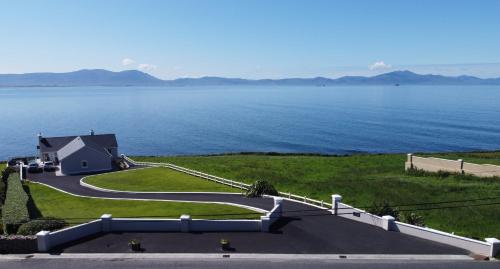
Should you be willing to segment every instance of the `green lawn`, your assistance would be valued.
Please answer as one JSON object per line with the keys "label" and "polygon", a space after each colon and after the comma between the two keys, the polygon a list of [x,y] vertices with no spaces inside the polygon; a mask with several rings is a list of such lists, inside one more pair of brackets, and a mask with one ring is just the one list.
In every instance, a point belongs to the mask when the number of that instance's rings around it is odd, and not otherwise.
{"label": "green lawn", "polygon": [[259,218],[261,214],[245,209],[233,206],[216,204],[194,203],[151,201],[139,201],[100,199],[76,197],[53,189],[40,184],[32,183],[28,183],[26,186],[35,206],[30,208],[31,217],[50,216],[65,219],[72,224],[76,224],[86,222],[87,220],[99,218],[102,214],[109,213],[116,217],[155,217],[178,218],[183,214],[189,214],[193,218],[216,219],[230,219]]}
{"label": "green lawn", "polygon": [[126,191],[130,191],[185,192],[241,192],[241,189],[234,188],[196,177],[167,168],[156,167],[154,168],[138,169],[115,173],[103,174],[89,177],[85,179],[86,183],[99,187],[109,189]]}
{"label": "green lawn", "polygon": [[[194,156],[176,157],[135,157],[134,159],[143,161],[168,162],[219,176],[251,183],[258,179],[264,179],[273,183],[280,191],[293,193],[331,202],[331,194],[342,194],[346,203],[357,206],[370,206],[374,202],[388,201],[392,205],[469,199],[500,196],[500,178],[492,179],[457,176],[453,175],[445,178],[434,176],[414,176],[406,174],[404,170],[405,154],[385,154],[383,155],[357,155],[342,157],[308,156],[287,155],[283,156],[255,155]],[[425,217],[426,226],[474,238],[495,237],[500,238],[500,205],[489,206],[421,211],[415,212]],[[500,153],[463,154],[463,158],[491,159],[499,157]]]}

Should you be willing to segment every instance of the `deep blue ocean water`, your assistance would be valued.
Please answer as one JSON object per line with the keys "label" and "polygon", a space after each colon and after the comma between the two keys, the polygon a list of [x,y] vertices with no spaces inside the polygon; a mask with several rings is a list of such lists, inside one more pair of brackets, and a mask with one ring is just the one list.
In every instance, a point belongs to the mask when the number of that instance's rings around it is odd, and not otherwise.
{"label": "deep blue ocean water", "polygon": [[0,88],[0,159],[21,155],[32,155],[36,153],[37,133],[41,132],[46,136],[57,136],[87,134],[91,128],[97,133],[116,133],[121,153],[132,155],[157,155],[210,154],[226,152],[259,151],[292,152],[308,152],[338,154],[362,152],[374,153],[397,152],[430,152],[484,150],[500,149],[500,86],[406,86],[297,87],[261,87],[237,86],[164,88],[160,87],[108,87]]}

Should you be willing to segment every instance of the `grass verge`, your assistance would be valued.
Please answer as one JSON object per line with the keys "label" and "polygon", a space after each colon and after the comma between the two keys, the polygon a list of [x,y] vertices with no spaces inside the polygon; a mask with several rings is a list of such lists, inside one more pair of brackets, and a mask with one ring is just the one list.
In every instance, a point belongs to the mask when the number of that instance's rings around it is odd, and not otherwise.
{"label": "grass verge", "polygon": [[192,218],[215,219],[255,219],[260,218],[260,214],[250,210],[234,206],[217,204],[193,203],[158,201],[144,201],[122,200],[100,199],[78,197],[63,193],[43,185],[34,183],[28,183],[26,185],[34,205],[31,213],[37,217],[54,217],[67,220],[72,225],[86,222],[98,218],[103,214],[108,213],[113,215],[113,217],[153,217],[176,218],[183,214],[190,214]]}

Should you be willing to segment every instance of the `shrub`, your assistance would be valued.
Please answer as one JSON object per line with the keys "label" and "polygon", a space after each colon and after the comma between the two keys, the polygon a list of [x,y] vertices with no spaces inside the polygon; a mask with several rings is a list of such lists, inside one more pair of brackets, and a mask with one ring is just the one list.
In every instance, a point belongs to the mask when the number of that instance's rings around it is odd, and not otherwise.
{"label": "shrub", "polygon": [[391,207],[387,201],[382,201],[384,202],[374,202],[371,208],[370,207],[367,211],[372,214],[379,216],[389,215],[393,217],[397,220],[401,219],[400,218],[400,214],[397,208],[395,208]]}
{"label": "shrub", "polygon": [[414,225],[422,227],[426,226],[425,225],[424,219],[422,216],[418,215],[415,213],[410,213],[406,212],[400,215],[403,222]]}
{"label": "shrub", "polygon": [[437,177],[442,179],[445,178],[452,176],[464,176],[463,174],[459,173],[452,172],[441,170],[436,171],[438,172],[434,172],[423,170],[424,169],[410,168],[412,169],[407,169],[405,172],[407,175],[421,177]]}
{"label": "shrub", "polygon": [[270,195],[279,195],[278,191],[277,191],[273,185],[266,181],[262,180],[258,180],[252,184],[247,191],[246,194],[247,197],[260,197],[265,194]]}
{"label": "shrub", "polygon": [[43,230],[48,231],[52,231],[57,230],[63,228],[69,224],[65,221],[66,220],[50,217],[46,217],[48,218],[42,218],[30,221],[21,225],[18,230],[16,234],[23,235],[34,235],[39,232]]}
{"label": "shrub", "polygon": [[[440,178],[445,178],[449,177],[452,173],[451,173],[448,171],[440,170],[437,172],[437,176]],[[455,174],[457,174],[456,172]]]}
{"label": "shrub", "polygon": [[29,198],[24,190],[21,182],[17,173],[11,173],[8,178],[7,183],[7,188],[6,197],[4,205],[2,209],[3,227],[5,233],[9,234],[13,234],[17,232],[18,227],[23,223],[29,221],[29,214],[27,205]]}

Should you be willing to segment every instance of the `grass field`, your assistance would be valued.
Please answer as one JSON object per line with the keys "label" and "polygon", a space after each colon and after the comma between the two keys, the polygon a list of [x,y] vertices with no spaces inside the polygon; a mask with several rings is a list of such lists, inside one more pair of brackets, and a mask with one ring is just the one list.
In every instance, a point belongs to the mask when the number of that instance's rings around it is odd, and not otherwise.
{"label": "grass field", "polygon": [[151,168],[131,170],[117,173],[110,173],[87,177],[84,182],[102,188],[117,190],[130,191],[185,192],[241,192],[241,189],[234,188],[196,177],[167,168],[157,167]]}
{"label": "grass field", "polygon": [[[273,183],[280,191],[293,193],[327,201],[331,201],[331,194],[337,193],[343,195],[344,201],[354,206],[371,206],[373,202],[387,201],[392,205],[461,200],[500,196],[500,179],[491,179],[452,175],[441,179],[438,175],[425,176],[407,175],[404,170],[405,154],[385,154],[383,155],[357,155],[341,157],[290,155],[279,156],[261,155],[188,156],[182,157],[135,157],[134,159],[143,161],[168,162],[219,176],[251,183],[258,179],[264,179]],[[424,216],[426,225],[430,227],[474,238],[495,237],[500,238],[500,204],[488,206],[416,211],[415,213]],[[474,160],[494,160],[500,157],[500,152],[493,153],[461,154],[439,154],[435,156],[459,158]]]}
{"label": "grass field", "polygon": [[[214,204],[194,203],[151,201],[134,201],[86,198],[72,196],[45,186],[40,184],[32,183],[26,184],[35,206],[30,209],[32,217],[50,216],[65,219],[72,224],[76,224],[85,222],[91,219],[99,218],[102,214],[109,213],[116,217],[155,217],[178,218],[183,214],[190,214],[192,218],[215,219],[236,219],[251,218],[256,219],[261,216],[253,211],[233,206]],[[234,214],[232,215],[221,215],[223,214]]]}

